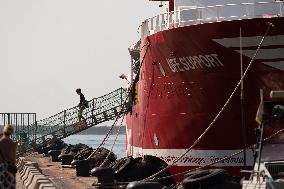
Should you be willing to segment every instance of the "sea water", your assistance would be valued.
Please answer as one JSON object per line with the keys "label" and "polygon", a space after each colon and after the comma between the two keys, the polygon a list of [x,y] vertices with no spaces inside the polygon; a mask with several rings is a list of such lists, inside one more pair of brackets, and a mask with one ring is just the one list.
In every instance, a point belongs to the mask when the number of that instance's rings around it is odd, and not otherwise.
{"label": "sea water", "polygon": [[[72,135],[64,139],[64,141],[65,143],[74,145],[80,143],[86,144],[87,145],[93,148],[97,148],[101,143],[105,137],[105,135],[82,135],[76,134],[78,135]],[[126,153],[126,136],[124,135],[119,135],[117,139],[113,148],[113,151],[117,156],[119,158],[125,157]],[[110,135],[109,139],[108,139],[103,147],[104,147],[110,150],[112,147],[114,143],[116,136],[117,135]]]}

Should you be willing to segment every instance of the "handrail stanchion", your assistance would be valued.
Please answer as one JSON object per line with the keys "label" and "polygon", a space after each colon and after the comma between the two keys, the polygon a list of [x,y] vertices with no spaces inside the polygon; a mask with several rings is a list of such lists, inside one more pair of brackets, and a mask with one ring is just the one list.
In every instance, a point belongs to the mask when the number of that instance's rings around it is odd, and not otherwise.
{"label": "handrail stanchion", "polygon": [[66,110],[64,110],[63,119],[63,135],[64,135],[68,134],[66,132]]}
{"label": "handrail stanchion", "polygon": [[37,127],[38,129],[37,121],[35,121],[35,135],[34,142],[36,146],[37,136]]}
{"label": "handrail stanchion", "polygon": [[91,121],[93,125],[94,123],[94,116],[95,104],[94,100],[96,99],[92,99],[92,108],[91,113],[92,117]]}
{"label": "handrail stanchion", "polygon": [[282,3],[284,2],[278,2],[279,4],[280,14],[281,18],[283,16],[282,9]]}

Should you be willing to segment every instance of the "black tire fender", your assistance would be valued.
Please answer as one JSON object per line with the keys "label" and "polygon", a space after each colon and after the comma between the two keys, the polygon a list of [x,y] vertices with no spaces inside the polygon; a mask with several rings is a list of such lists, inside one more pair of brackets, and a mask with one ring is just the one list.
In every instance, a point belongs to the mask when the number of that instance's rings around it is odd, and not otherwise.
{"label": "black tire fender", "polygon": [[183,188],[186,189],[197,189],[201,187],[206,187],[218,184],[231,179],[230,177],[225,170],[221,169],[209,169],[207,170],[200,170],[192,172],[188,174],[186,174],[186,178],[182,181]]}
{"label": "black tire fender", "polygon": [[134,158],[131,156],[129,156],[125,158],[124,163],[119,167],[117,167],[114,169],[118,168],[115,172],[115,176],[119,176],[123,174],[124,174],[125,170],[126,172],[129,166],[130,167],[133,162]]}

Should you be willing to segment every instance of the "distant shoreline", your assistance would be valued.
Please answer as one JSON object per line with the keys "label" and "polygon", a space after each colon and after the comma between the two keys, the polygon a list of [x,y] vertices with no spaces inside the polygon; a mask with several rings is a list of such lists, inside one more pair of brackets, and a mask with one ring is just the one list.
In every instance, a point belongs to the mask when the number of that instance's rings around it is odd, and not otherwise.
{"label": "distant shoreline", "polygon": [[[111,127],[109,126],[94,126],[77,134],[78,135],[106,135]],[[120,130],[119,134],[125,135],[126,133],[126,127],[124,126],[122,126]],[[117,133],[119,127],[117,126],[115,126],[112,132],[113,135]],[[3,128],[4,127],[0,125],[0,132],[2,132]]]}
{"label": "distant shoreline", "polygon": [[[93,135],[91,134],[98,135],[106,135],[111,127],[109,126],[94,126],[77,134],[78,135]],[[119,134],[126,134],[126,127],[124,126],[123,125],[120,129]],[[119,127],[117,126],[115,126],[112,132],[113,135],[117,133]]]}

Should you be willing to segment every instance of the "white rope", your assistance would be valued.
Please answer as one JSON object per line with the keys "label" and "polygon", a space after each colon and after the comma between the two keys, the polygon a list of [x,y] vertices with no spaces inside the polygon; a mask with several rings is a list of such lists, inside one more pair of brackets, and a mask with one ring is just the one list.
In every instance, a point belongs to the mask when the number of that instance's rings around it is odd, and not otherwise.
{"label": "white rope", "polygon": [[[124,108],[127,101],[127,99],[131,93],[131,88],[132,88],[130,85],[128,92],[127,91],[127,96],[124,102],[121,107],[121,109],[118,115],[118,116],[116,116],[115,120],[112,126],[109,130],[105,137],[101,143],[96,149],[95,151],[91,153],[91,155],[85,160],[89,160],[98,150],[101,146],[105,144],[105,143],[108,139],[112,130],[113,130],[115,124],[118,120],[119,116],[120,115],[123,109]],[[150,45],[150,42],[148,38],[146,39],[148,39],[147,48],[141,62],[139,68],[139,72],[144,61]]]}
{"label": "white rope", "polygon": [[104,160],[100,165],[99,167],[105,166],[104,165],[107,161],[110,155],[113,151],[114,147],[116,144],[119,134],[120,130],[122,126],[123,120],[124,122],[125,115],[125,113],[122,118],[121,122],[118,128],[115,139],[112,145],[111,149],[110,149],[108,154]]}
{"label": "white rope", "polygon": [[[246,148],[234,153],[229,156],[227,156],[223,158],[213,161],[213,162],[190,170],[177,173],[173,175],[162,177],[155,179],[151,179],[151,181],[158,181],[167,179],[171,178],[175,176],[183,175],[191,172],[206,168],[207,167],[211,166],[217,163],[221,162],[237,155],[242,153],[245,149],[246,150],[250,149],[256,146],[258,144],[253,144]],[[267,141],[281,133],[284,132],[284,129],[280,129],[282,130],[279,130],[263,140],[264,142]]]}

